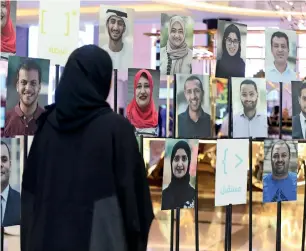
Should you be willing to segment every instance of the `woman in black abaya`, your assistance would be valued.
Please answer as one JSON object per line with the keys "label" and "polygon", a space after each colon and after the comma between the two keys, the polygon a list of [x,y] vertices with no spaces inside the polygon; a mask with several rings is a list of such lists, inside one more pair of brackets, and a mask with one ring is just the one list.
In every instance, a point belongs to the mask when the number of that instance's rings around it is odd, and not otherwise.
{"label": "woman in black abaya", "polygon": [[189,144],[185,141],[181,140],[176,143],[173,147],[170,160],[171,166],[171,171],[172,175],[170,184],[167,188],[163,190],[162,195],[162,210],[174,209],[178,207],[181,208],[194,208],[195,190],[189,183],[190,181],[190,177],[189,170],[190,172],[191,154],[191,150]]}
{"label": "woman in black abaya", "polygon": [[95,45],[86,45],[75,50],[69,57],[55,93],[55,104],[48,106],[38,121],[38,129],[34,137],[23,174],[21,198],[21,251],[145,251],[147,244],[150,227],[153,217],[153,212],[148,183],[146,177],[144,162],[139,150],[133,127],[126,118],[114,112],[106,101],[111,87],[112,71],[112,61],[107,52]]}
{"label": "woman in black abaya", "polygon": [[231,24],[225,29],[222,41],[222,54],[221,59],[217,60],[216,71],[215,76],[220,78],[239,77],[245,77],[245,63],[241,56],[241,36],[238,26]]}

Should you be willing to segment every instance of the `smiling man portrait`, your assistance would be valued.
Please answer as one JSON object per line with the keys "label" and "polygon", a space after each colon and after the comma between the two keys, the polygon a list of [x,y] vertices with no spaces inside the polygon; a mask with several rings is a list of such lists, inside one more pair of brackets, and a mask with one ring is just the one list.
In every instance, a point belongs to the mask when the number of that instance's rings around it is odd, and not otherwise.
{"label": "smiling man portrait", "polygon": [[[133,18],[130,11],[117,8],[113,7],[105,8],[105,6],[101,6],[100,12],[99,43],[100,47],[108,52],[113,62],[113,69],[127,70],[129,68],[133,67],[133,43],[130,42],[133,40],[133,28],[131,24],[133,22]],[[129,42],[128,43],[127,38],[129,38]]]}
{"label": "smiling man portrait", "polygon": [[[271,147],[268,146],[269,151],[265,153],[266,156],[264,164],[264,172],[266,173],[263,177],[263,202],[273,202],[288,201],[292,201],[297,199],[297,173],[290,169],[297,169],[297,157],[296,159],[297,151],[297,141],[287,141],[281,140],[271,141],[265,140],[265,152],[267,145],[271,144]],[[267,173],[270,168],[271,172]]]}
{"label": "smiling man portrait", "polygon": [[[179,83],[178,89],[182,87],[183,89],[183,98],[180,92],[177,95],[177,109],[178,109],[184,106],[187,108],[178,115],[178,137],[193,138],[203,138],[211,136],[211,118],[209,114],[203,110],[204,106],[209,112],[210,108],[209,101],[204,99],[206,98],[209,99],[209,92],[205,93],[204,86],[209,88],[209,83],[207,83],[210,77],[206,76],[190,75],[184,80],[179,78],[178,84]],[[205,103],[207,104],[205,107]]]}
{"label": "smiling man portrait", "polygon": [[[34,135],[36,128],[36,122],[41,113],[45,110],[43,108],[47,103],[47,96],[46,98],[46,102],[40,105],[38,103],[40,94],[41,94],[43,71],[45,80],[48,84],[49,76],[49,61],[50,60],[14,57],[9,57],[8,83],[5,120],[4,137],[13,137],[19,135]],[[14,65],[17,61],[19,64],[15,69]],[[15,103],[17,98],[18,98],[17,104]]]}
{"label": "smiling man portrait", "polygon": [[[20,193],[11,187],[10,183],[11,174],[14,172],[12,165],[17,163],[12,160],[12,153],[10,148],[7,143],[1,140],[1,210],[1,226],[8,227],[6,226],[20,225],[20,207],[21,209]],[[15,138],[10,140],[16,140]],[[14,169],[16,168],[14,165]]]}
{"label": "smiling man portrait", "polygon": [[296,46],[297,35],[295,31],[276,30],[272,29],[267,29],[266,32],[266,81],[277,82],[290,83],[298,78],[294,69],[296,64],[296,48],[292,48]]}

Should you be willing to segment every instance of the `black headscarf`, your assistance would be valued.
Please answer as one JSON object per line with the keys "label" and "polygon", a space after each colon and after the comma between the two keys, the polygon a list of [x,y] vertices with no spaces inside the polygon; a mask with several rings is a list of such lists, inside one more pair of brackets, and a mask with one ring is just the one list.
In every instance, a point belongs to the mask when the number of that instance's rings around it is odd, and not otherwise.
{"label": "black headscarf", "polygon": [[55,103],[48,108],[52,110],[55,109],[55,113],[50,115],[49,120],[52,125],[61,131],[69,131],[77,129],[85,125],[100,114],[110,112],[112,111],[109,105],[106,101],[111,87],[112,71],[113,70],[111,58],[107,52],[95,45],[86,45],[77,49],[69,56],[58,86],[55,92]]}
{"label": "black headscarf", "polygon": [[[217,64],[216,73],[216,77],[222,77],[226,78],[231,77],[244,77],[245,75],[245,63],[241,58],[241,35],[239,30],[237,26],[233,24],[231,24],[225,29],[222,41],[222,56],[220,60],[218,60]],[[239,47],[237,52],[234,56],[230,56],[226,48],[226,40],[230,33],[235,33],[240,43],[239,42]]]}
{"label": "black headscarf", "polygon": [[[186,141],[180,140],[173,146],[170,160],[171,166],[171,181],[169,185],[163,192],[162,205],[162,209],[174,209],[177,207],[183,208],[185,203],[192,200],[194,197],[194,189],[189,185],[190,179],[190,175],[189,170],[190,172],[191,154],[191,149],[189,145]],[[176,177],[173,172],[172,162],[176,154],[179,149],[183,149],[186,153],[188,160],[188,165],[186,173],[183,177],[179,178]]]}
{"label": "black headscarf", "polygon": [[[186,184],[189,185],[190,178],[189,169],[190,171],[191,154],[191,150],[189,144],[185,141],[178,141],[174,146],[172,150],[170,162],[171,164],[171,171],[172,175],[171,180],[171,185],[172,185],[176,186],[177,184],[180,186],[185,186]],[[188,160],[188,165],[186,173],[183,177],[179,178],[176,177],[173,172],[173,165],[172,167],[173,160],[176,154],[176,152],[180,149],[184,149],[184,150],[186,153]]]}

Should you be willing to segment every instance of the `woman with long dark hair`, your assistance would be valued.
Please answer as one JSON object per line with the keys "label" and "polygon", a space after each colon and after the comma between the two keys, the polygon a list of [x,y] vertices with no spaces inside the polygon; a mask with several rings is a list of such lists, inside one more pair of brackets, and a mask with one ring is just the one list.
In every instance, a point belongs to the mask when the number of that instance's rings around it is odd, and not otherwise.
{"label": "woman with long dark hair", "polygon": [[216,70],[215,76],[220,78],[239,77],[245,77],[245,63],[241,56],[241,35],[238,27],[234,24],[231,24],[225,29],[222,41],[222,54],[221,58],[217,61]]}

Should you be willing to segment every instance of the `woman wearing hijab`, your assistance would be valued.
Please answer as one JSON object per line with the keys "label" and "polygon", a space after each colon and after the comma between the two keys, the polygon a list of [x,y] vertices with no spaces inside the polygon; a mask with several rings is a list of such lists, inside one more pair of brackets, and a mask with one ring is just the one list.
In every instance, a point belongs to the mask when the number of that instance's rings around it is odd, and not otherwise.
{"label": "woman wearing hijab", "polygon": [[192,74],[192,64],[193,52],[188,47],[186,41],[186,30],[185,23],[182,17],[178,16],[175,16],[170,19],[168,29],[168,40],[166,46],[161,48],[160,54],[161,56],[160,67],[161,75],[172,75],[181,73],[182,74]]}
{"label": "woman wearing hijab", "polygon": [[239,30],[237,26],[233,24],[231,24],[225,29],[222,41],[222,54],[221,59],[217,60],[216,71],[215,76],[220,78],[239,77],[245,77],[245,63],[241,56],[241,35]]}
{"label": "woman wearing hijab", "polygon": [[173,147],[170,160],[172,177],[171,175],[171,181],[168,187],[162,191],[162,210],[174,209],[178,207],[181,208],[194,208],[195,190],[189,183],[190,181],[190,173],[191,153],[191,149],[189,145],[186,141],[181,140],[176,143]]}
{"label": "woman wearing hijab", "polygon": [[134,134],[134,129],[127,119],[113,112],[106,100],[110,90],[112,74],[112,62],[110,56],[102,49],[94,45],[86,45],[75,50],[69,57],[55,93],[55,103],[46,107],[46,111],[39,118],[37,131],[34,137],[24,171],[23,176],[21,201],[22,205],[21,222],[21,250],[26,251],[98,251],[102,250],[115,251],[146,251],[148,235],[153,216],[149,187],[146,178],[144,162],[138,148],[137,141]]}
{"label": "woman wearing hijab", "polygon": [[134,80],[134,96],[131,102],[127,107],[127,117],[136,130],[136,135],[143,135],[149,137],[158,137],[158,112],[155,106],[153,96],[153,89],[154,85],[152,76],[148,70],[142,69],[136,73]]}
{"label": "woman wearing hijab", "polygon": [[16,36],[13,24],[10,15],[10,1],[8,0],[4,0],[6,1],[1,1],[1,45],[0,52],[11,53],[15,54],[16,50]]}

